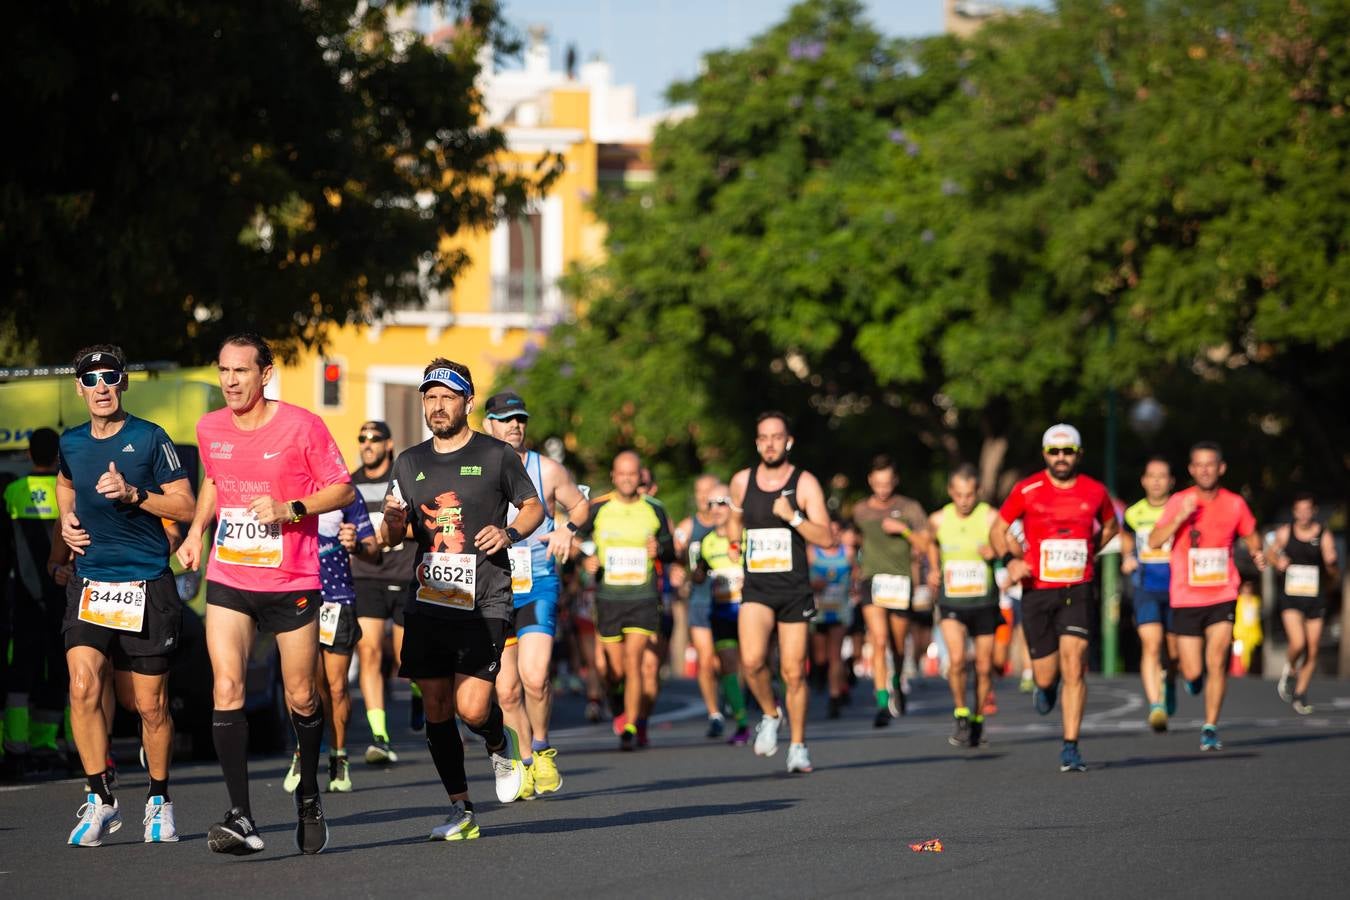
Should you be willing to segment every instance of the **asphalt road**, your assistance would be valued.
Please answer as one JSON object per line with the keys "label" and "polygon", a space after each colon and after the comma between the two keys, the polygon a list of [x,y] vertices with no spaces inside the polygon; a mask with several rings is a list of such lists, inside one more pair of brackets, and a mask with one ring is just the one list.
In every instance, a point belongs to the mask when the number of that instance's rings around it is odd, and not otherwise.
{"label": "asphalt road", "polygon": [[[387,771],[354,764],[354,793],[324,796],[333,834],[321,857],[300,857],[295,847],[293,801],[279,788],[287,759],[253,759],[253,806],[268,849],[245,859],[210,854],[203,835],[228,804],[215,764],[179,764],[171,782],[182,840],[178,845],[142,845],[139,817],[146,778],[133,761],[121,767],[125,827],[99,849],[75,849],[64,845],[82,797],[78,780],[0,787],[0,897],[133,896],[330,897],[447,894],[468,896],[821,897],[921,891],[926,895],[1272,897],[1344,897],[1350,878],[1350,682],[1314,684],[1315,714],[1300,718],[1279,701],[1269,682],[1234,682],[1221,732],[1226,750],[1212,755],[1198,752],[1199,701],[1185,696],[1169,734],[1148,733],[1136,680],[1093,681],[1082,749],[1091,768],[1087,774],[1058,773],[1058,712],[1042,720],[1010,681],[1000,690],[1001,711],[989,721],[990,746],[977,752],[948,746],[949,702],[941,682],[917,682],[910,715],[881,730],[872,728],[864,681],[842,720],[825,721],[823,698],[815,695],[808,737],[816,772],[802,777],[785,774],[785,743],[771,760],[708,739],[688,681],[668,686],[649,750],[621,755],[607,725],[585,725],[577,698],[561,698],[554,737],[565,782],[556,796],[502,806],[493,801],[486,758],[470,740],[470,777],[483,837],[470,843],[429,843],[425,836],[444,816],[445,799],[421,738],[404,729],[394,740],[404,760]],[[912,852],[909,843],[940,838],[944,852]],[[367,737],[362,727],[351,744],[358,755]],[[134,747],[123,744],[122,759],[134,760]]]}

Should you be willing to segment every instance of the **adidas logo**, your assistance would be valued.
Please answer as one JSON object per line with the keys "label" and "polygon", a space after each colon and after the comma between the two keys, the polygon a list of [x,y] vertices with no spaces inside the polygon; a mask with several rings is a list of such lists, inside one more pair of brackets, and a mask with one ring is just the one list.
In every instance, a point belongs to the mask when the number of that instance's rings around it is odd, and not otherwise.
{"label": "adidas logo", "polygon": [[125,447],[121,448],[123,453],[130,453],[135,452],[134,446],[129,442]]}
{"label": "adidas logo", "polygon": [[423,472],[419,472],[414,481],[421,481],[425,480],[425,476]]}

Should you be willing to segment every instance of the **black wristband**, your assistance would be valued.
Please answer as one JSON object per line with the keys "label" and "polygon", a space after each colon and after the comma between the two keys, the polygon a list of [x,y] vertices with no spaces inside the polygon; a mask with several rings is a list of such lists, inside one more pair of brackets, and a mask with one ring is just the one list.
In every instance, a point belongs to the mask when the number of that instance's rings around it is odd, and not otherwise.
{"label": "black wristband", "polygon": [[1006,552],[1000,559],[1005,568],[1006,568],[1010,561],[1016,558],[1012,552]]}
{"label": "black wristband", "polygon": [[579,530],[577,525],[573,522],[569,521],[566,523],[566,527],[574,534],[578,533]]}
{"label": "black wristband", "polygon": [[513,545],[519,543],[522,539],[522,537],[518,531],[513,527],[506,527],[504,530],[508,539]]}
{"label": "black wristband", "polygon": [[146,501],[148,492],[135,486],[129,485],[129,486],[134,493],[134,498],[128,505],[135,507],[139,507]]}

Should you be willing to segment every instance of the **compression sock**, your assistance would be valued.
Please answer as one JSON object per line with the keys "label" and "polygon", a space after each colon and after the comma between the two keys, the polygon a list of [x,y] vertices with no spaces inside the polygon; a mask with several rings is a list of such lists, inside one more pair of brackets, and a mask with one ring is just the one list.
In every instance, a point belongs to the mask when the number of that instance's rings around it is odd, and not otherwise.
{"label": "compression sock", "polygon": [[109,782],[109,771],[105,769],[98,773],[86,775],[87,782],[92,793],[96,794],[104,805],[111,806],[114,802],[111,786]]}
{"label": "compression sock", "polygon": [[160,779],[156,779],[151,775],[149,782],[149,786],[147,794],[147,800],[152,797],[159,796],[163,798],[166,803],[171,799],[168,792],[168,778]]}
{"label": "compression sock", "polygon": [[231,806],[240,810],[251,819],[247,762],[248,738],[249,729],[247,719],[243,709],[229,710],[214,710],[212,734],[214,747],[219,759]]}
{"label": "compression sock", "polygon": [[504,725],[503,715],[500,707],[496,702],[492,702],[487,718],[481,725],[476,727],[466,722],[471,731],[484,739],[486,748],[489,753],[501,753],[508,749]]}
{"label": "compression sock", "polygon": [[324,732],[323,706],[317,706],[312,714],[305,717],[292,709],[291,720],[296,733],[300,762],[300,795],[305,798],[317,796],[319,792],[317,773]]}
{"label": "compression sock", "polygon": [[452,719],[438,723],[428,722],[426,726],[427,743],[437,772],[448,795],[452,796],[467,792],[467,778],[464,765],[464,748],[456,722]]}
{"label": "compression sock", "polygon": [[746,707],[744,693],[738,675],[734,674],[721,675],[722,690],[736,722],[742,726],[747,723]]}
{"label": "compression sock", "polygon": [[876,690],[876,706],[878,710],[889,709],[890,691],[884,688]]}
{"label": "compression sock", "polygon": [[386,714],[383,709],[368,709],[366,713],[368,722],[374,739],[379,740],[387,740],[388,736]]}

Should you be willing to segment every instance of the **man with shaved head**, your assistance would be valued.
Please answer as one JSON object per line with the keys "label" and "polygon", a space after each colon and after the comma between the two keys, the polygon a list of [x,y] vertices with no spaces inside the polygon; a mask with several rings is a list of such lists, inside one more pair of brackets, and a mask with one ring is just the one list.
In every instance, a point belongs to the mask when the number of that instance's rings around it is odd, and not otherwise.
{"label": "man with shaved head", "polygon": [[612,701],[622,695],[622,712],[616,713],[616,728],[620,735],[622,750],[630,751],[645,743],[646,719],[656,700],[657,678],[643,676],[642,657],[654,643],[660,627],[660,577],[656,563],[668,565],[674,561],[674,542],[667,515],[660,501],[639,491],[643,464],[634,451],[623,451],[614,458],[611,477],[614,490],[591,505],[591,518],[580,528],[584,569],[596,579],[597,628],[605,654]]}

